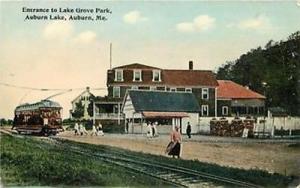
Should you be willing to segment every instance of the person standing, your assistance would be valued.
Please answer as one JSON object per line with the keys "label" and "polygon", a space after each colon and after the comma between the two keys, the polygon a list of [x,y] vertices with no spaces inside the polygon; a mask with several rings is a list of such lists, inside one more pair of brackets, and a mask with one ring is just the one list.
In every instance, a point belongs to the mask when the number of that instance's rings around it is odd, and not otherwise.
{"label": "person standing", "polygon": [[79,131],[78,129],[79,135],[81,135],[82,137],[83,133],[83,127],[82,123],[79,123]]}
{"label": "person standing", "polygon": [[78,135],[79,135],[79,126],[77,122],[76,122],[74,126],[75,136]]}
{"label": "person standing", "polygon": [[147,127],[148,131],[147,132],[147,136],[148,138],[152,138],[153,134],[152,127],[151,123],[147,122]]}
{"label": "person standing", "polygon": [[96,135],[94,136],[98,136],[97,130],[95,124],[93,124],[92,129],[92,131],[91,136]]}
{"label": "person standing", "polygon": [[188,138],[191,138],[191,126],[189,121],[187,124],[186,133],[188,136]]}
{"label": "person standing", "polygon": [[153,126],[154,132],[155,134],[152,136],[157,137],[158,135],[157,127],[158,123],[157,121],[156,121]]}
{"label": "person standing", "polygon": [[82,125],[82,132],[86,135],[88,135],[88,133],[85,127],[85,125]]}
{"label": "person standing", "polygon": [[99,135],[104,136],[103,127],[102,129],[102,125],[99,121],[98,130]]}
{"label": "person standing", "polygon": [[170,140],[171,140],[167,147],[166,152],[168,155],[172,155],[174,159],[174,156],[177,156],[177,158],[180,158],[181,149],[181,145],[182,139],[179,129],[179,127],[177,126],[175,126],[175,130],[172,131],[170,135]]}
{"label": "person standing", "polygon": [[152,136],[153,137],[155,137],[156,134],[153,122],[151,122]]}

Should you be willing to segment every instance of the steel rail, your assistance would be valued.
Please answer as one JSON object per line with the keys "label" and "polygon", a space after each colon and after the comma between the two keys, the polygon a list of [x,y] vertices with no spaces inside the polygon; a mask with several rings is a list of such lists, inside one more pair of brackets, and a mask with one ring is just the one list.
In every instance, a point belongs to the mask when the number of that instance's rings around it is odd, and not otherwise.
{"label": "steel rail", "polygon": [[[238,180],[237,180],[230,178],[219,176],[212,174],[195,170],[184,167],[178,166],[162,163],[158,163],[154,161],[151,161],[152,164],[160,165],[171,168],[183,170],[193,174],[197,173],[198,176],[206,176],[208,179],[208,175],[210,179],[216,179],[221,180],[228,183],[233,183],[238,184],[243,186],[252,187],[263,187],[261,186],[247,182],[242,181]],[[113,152],[117,154],[140,160],[147,161],[147,159],[126,154],[119,152],[113,151],[109,151],[112,152]]]}

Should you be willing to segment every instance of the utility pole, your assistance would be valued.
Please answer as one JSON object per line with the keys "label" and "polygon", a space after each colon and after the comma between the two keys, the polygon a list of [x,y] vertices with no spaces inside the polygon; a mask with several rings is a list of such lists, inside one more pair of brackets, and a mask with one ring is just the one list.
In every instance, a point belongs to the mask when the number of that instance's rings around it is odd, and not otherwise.
{"label": "utility pole", "polygon": [[110,71],[112,68],[112,43],[110,43]]}

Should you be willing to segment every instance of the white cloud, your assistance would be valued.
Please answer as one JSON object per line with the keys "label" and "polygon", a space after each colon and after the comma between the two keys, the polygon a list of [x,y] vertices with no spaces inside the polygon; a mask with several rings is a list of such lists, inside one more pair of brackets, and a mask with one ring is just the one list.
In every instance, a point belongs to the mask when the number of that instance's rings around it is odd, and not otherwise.
{"label": "white cloud", "polygon": [[257,16],[259,17],[247,19],[242,21],[238,24],[238,27],[242,29],[257,29],[262,28],[269,24],[269,20],[264,16]]}
{"label": "white cloud", "polygon": [[43,37],[50,40],[57,39],[63,39],[67,38],[71,36],[73,32],[73,25],[69,22],[59,21],[55,21],[50,23],[44,28],[43,35]]}
{"label": "white cloud", "polygon": [[77,43],[85,44],[89,44],[95,41],[96,41],[97,35],[95,32],[89,30],[85,31],[82,32],[78,34],[74,33],[74,25],[70,22],[59,21],[55,21],[46,25],[44,29],[42,34],[45,39],[50,40],[57,42],[61,41],[62,42],[66,41],[66,40]]}
{"label": "white cloud", "polygon": [[130,12],[129,12],[123,16],[123,19],[125,23],[133,24],[137,24],[135,23],[145,21],[148,19],[145,17],[143,17],[139,11],[132,11]]}
{"label": "white cloud", "polygon": [[182,23],[177,24],[177,30],[184,32],[193,32],[195,29],[193,23],[184,22]]}
{"label": "white cloud", "polygon": [[272,26],[269,20],[266,16],[262,15],[260,15],[253,18],[249,18],[244,20],[242,20],[236,23],[230,23],[225,26],[228,28],[237,28],[243,30],[252,30],[263,31],[267,31],[271,29],[272,27]]}
{"label": "white cloud", "polygon": [[178,23],[176,26],[177,30],[181,32],[192,32],[205,31],[210,29],[214,27],[215,25],[215,18],[211,17],[207,15],[201,15],[195,18],[194,18],[192,22],[186,22]]}
{"label": "white cloud", "polygon": [[81,33],[76,37],[75,37],[74,41],[79,43],[88,44],[95,41],[96,40],[96,36],[97,36],[95,32],[91,31],[85,31]]}

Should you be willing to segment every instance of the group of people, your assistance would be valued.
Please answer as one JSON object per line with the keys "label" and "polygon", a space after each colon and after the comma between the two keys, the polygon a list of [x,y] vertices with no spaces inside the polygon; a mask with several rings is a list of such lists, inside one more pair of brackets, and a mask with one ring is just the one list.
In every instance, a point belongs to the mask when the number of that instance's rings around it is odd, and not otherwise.
{"label": "group of people", "polygon": [[148,128],[147,133],[147,137],[150,138],[157,137],[158,135],[157,127],[158,123],[158,122],[153,123],[152,121],[151,123],[147,123],[147,130]]}
{"label": "group of people", "polygon": [[[81,136],[85,134],[86,135],[88,135],[88,132],[85,127],[82,123],[79,123],[78,125],[77,121],[74,126],[74,129],[75,135],[81,135]],[[96,136],[100,135],[103,136],[104,136],[103,128],[102,127],[101,123],[100,123],[97,125],[93,124],[92,129],[91,136],[95,135]]]}
{"label": "group of people", "polygon": [[[182,147],[182,137],[181,135],[179,126],[176,125],[170,134],[170,141],[165,151],[166,153],[167,154],[174,157],[177,156],[177,158],[180,158]],[[148,138],[152,138],[156,136],[158,136],[157,127],[156,127],[158,123],[156,122],[154,123],[147,123],[148,127],[147,136]],[[77,124],[79,123],[76,122],[74,127],[75,135],[88,135],[88,133],[85,127],[82,123]],[[103,129],[101,123],[97,124],[98,125],[93,124],[92,129],[92,131],[90,135],[93,136],[93,135],[97,136],[99,135],[104,136]],[[189,122],[188,121],[186,128],[186,133],[189,139],[190,137],[191,139],[191,126]]]}

